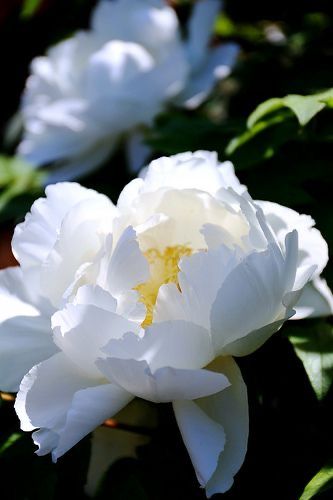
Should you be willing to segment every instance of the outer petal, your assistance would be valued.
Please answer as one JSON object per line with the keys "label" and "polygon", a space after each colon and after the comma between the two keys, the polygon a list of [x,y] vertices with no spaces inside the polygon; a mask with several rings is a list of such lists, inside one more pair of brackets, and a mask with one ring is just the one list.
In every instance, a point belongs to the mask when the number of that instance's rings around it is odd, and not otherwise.
{"label": "outer petal", "polygon": [[105,40],[115,39],[133,42],[141,44],[158,56],[162,56],[164,51],[178,39],[178,21],[174,10],[161,0],[153,0],[153,2],[145,0],[120,0],[122,1],[111,2],[103,1],[99,2],[93,14],[92,21],[92,29],[100,36],[105,37]]}
{"label": "outer petal", "polygon": [[226,439],[223,427],[217,422],[212,419],[195,403],[191,401],[175,401],[173,405],[178,425],[195,470],[198,480],[201,486],[205,486],[213,474],[216,469],[219,456],[224,448]]}
{"label": "outer petal", "polygon": [[214,420],[223,426],[226,438],[225,446],[219,458],[216,470],[206,485],[206,491],[208,498],[216,493],[222,493],[228,490],[233,484],[233,478],[240,468],[243,463],[247,449],[248,432],[249,426],[247,391],[239,369],[231,357],[218,359],[208,368],[223,372],[228,378],[231,385],[223,391],[215,395],[203,399],[198,402],[199,407],[204,411]]}
{"label": "outer petal", "polygon": [[19,267],[13,267],[0,272],[0,321],[0,386],[3,391],[16,392],[23,377],[35,364],[49,357],[56,352],[57,348],[53,342],[51,333],[50,314],[47,304],[43,304],[36,298],[29,297],[29,292],[25,287],[25,280],[23,280],[22,271]]}
{"label": "outer petal", "polygon": [[59,434],[59,440],[56,449],[52,452],[53,461],[61,456],[85,436],[91,432],[108,418],[111,417],[117,413],[132,400],[133,396],[120,388],[111,384],[107,384],[83,389],[75,393],[69,410],[66,417],[66,422]]}
{"label": "outer petal", "polygon": [[109,137],[96,142],[90,150],[86,150],[80,155],[72,157],[65,157],[61,160],[48,168],[48,175],[46,180],[46,184],[50,184],[58,182],[61,180],[72,180],[84,176],[100,167],[111,155],[115,148],[118,137]]}
{"label": "outer petal", "polygon": [[202,64],[206,57],[209,44],[213,31],[214,23],[217,15],[222,5],[222,2],[218,0],[199,0],[194,5],[188,25],[188,41],[187,45],[188,55],[191,65],[194,70]]}
{"label": "outer petal", "polygon": [[[278,246],[273,243],[269,245],[267,250],[263,252],[255,252],[246,257],[234,270],[229,273],[218,292],[211,311],[211,324],[215,346],[217,353],[222,353],[225,346],[257,330],[258,330],[261,344],[265,339],[262,328],[285,318],[288,314],[284,301],[286,294],[292,290],[295,279],[296,271],[297,245],[297,233],[290,233],[286,257],[282,256]],[[269,327],[266,331],[268,336],[273,332]],[[257,348],[256,336],[252,339]],[[288,309],[293,304],[288,302]]]}
{"label": "outer petal", "polygon": [[60,183],[55,185],[49,186],[45,189],[46,198],[41,198],[34,202],[30,211],[27,215],[24,222],[16,226],[12,244],[14,255],[24,269],[40,267],[47,257],[54,245],[63,219],[71,208],[83,200],[90,198],[99,198],[103,196],[94,191],[86,189],[75,183]]}
{"label": "outer petal", "polygon": [[206,370],[194,370],[178,369],[167,367],[161,368],[152,373],[147,362],[128,359],[107,358],[98,360],[96,364],[99,369],[111,382],[121,387],[126,391],[138,397],[154,402],[170,402],[174,400],[190,400],[216,393],[222,390],[229,385],[228,379],[221,374],[210,372]]}
{"label": "outer petal", "polygon": [[309,317],[316,317],[329,316],[333,314],[333,297],[331,291],[327,285],[326,281],[318,277],[314,279],[304,287],[302,294],[295,307],[296,313],[291,319],[301,319]]}
{"label": "outer petal", "polygon": [[152,152],[151,148],[144,141],[144,136],[142,132],[136,131],[129,134],[126,143],[126,154],[129,167],[130,171],[136,174],[146,163],[147,159],[151,156]]}
{"label": "outer petal", "polygon": [[110,230],[115,211],[114,206],[108,198],[102,195],[99,195],[91,199],[84,200],[77,204],[67,213],[62,222],[57,240],[44,263],[41,272],[41,287],[43,292],[52,302],[56,306],[58,306],[64,293],[74,280],[76,271],[84,264],[93,260],[103,244],[103,234]]}
{"label": "outer petal", "polygon": [[314,227],[315,221],[309,216],[302,214],[302,215],[293,210],[275,203],[264,201],[255,202],[263,209],[266,218],[282,244],[286,233],[293,229],[297,229],[299,237],[299,255],[298,262],[299,266],[312,265],[316,265],[316,270],[314,274],[314,281],[305,288],[297,306],[297,312],[293,319],[298,319],[308,317],[317,317],[331,315],[333,310],[333,298],[330,290],[324,281],[319,279],[320,274],[326,265],[328,260],[328,247],[326,242],[319,231]]}
{"label": "outer petal", "polygon": [[33,367],[22,381],[19,392],[16,399],[15,408],[21,422],[21,428],[26,431],[30,431],[36,428],[41,427],[50,429],[55,428],[63,423],[64,416],[76,391],[96,384],[96,381],[92,380],[77,370],[76,366],[71,363],[63,353],[58,353],[47,360]]}
{"label": "outer petal", "polygon": [[117,412],[128,403],[131,397],[118,388],[107,384],[96,386],[96,381],[83,376],[63,353],[59,353],[48,360],[33,368],[23,380],[16,400],[15,409],[21,421],[22,430],[31,430],[40,427],[40,431],[34,433],[34,441],[39,447],[37,454],[43,455],[52,451],[53,459],[55,460],[101,423],[108,417]]}
{"label": "outer petal", "polygon": [[239,47],[235,44],[229,43],[209,50],[205,62],[201,68],[194,72],[186,87],[177,99],[177,103],[189,109],[193,109],[199,106],[208,96],[216,82],[225,78],[229,75],[236,62],[239,51]]}
{"label": "outer petal", "polygon": [[216,493],[222,493],[228,490],[233,484],[233,476],[237,473],[243,462],[247,448],[248,428],[248,408],[246,388],[238,368],[231,357],[220,358],[210,365],[211,369],[225,373],[229,380],[231,385],[224,390],[214,395],[192,402],[178,401],[174,403],[174,411],[184,441],[195,469],[200,484],[206,487],[206,492],[208,497]]}
{"label": "outer petal", "polygon": [[276,332],[280,329],[286,320],[294,316],[294,311],[290,311],[284,318],[273,322],[258,329],[253,331],[247,335],[228,344],[223,348],[223,355],[229,355],[239,357],[248,355],[254,352],[266,342],[268,338],[272,336]]}
{"label": "outer petal", "polygon": [[121,338],[125,333],[130,331],[139,332],[139,326],[135,323],[128,320],[119,315],[94,305],[68,304],[63,310],[56,313],[52,319],[52,326],[54,330],[54,340],[57,345],[71,360],[78,369],[89,377],[98,380],[101,376],[95,365],[96,359],[102,354],[101,349],[113,338]]}
{"label": "outer petal", "polygon": [[328,247],[326,242],[319,231],[314,227],[315,221],[309,216],[297,212],[291,209],[275,203],[264,201],[255,201],[264,211],[265,217],[275,233],[281,245],[284,245],[284,240],[287,233],[295,229],[297,229],[299,241],[299,265],[316,265],[317,269],[315,275],[318,276],[322,272],[328,261]]}

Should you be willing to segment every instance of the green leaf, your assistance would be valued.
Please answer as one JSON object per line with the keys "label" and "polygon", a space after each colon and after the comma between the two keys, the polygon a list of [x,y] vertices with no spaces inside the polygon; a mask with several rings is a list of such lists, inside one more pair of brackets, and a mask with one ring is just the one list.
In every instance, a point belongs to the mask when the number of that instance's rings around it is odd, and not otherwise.
{"label": "green leaf", "polygon": [[302,126],[306,125],[316,114],[326,107],[326,104],[322,102],[315,96],[309,96],[289,95],[283,100],[285,106],[292,110],[295,114],[299,122]]}
{"label": "green leaf", "polygon": [[258,122],[267,115],[275,111],[284,107],[284,105],[281,98],[272,98],[266,101],[265,101],[258,106],[249,117],[247,121],[247,126],[250,130]]}
{"label": "green leaf", "polygon": [[[239,148],[256,137],[259,134],[268,128],[278,124],[284,122],[284,115],[278,115],[272,117],[269,119],[255,123],[250,129],[246,131],[241,135],[233,139],[228,145],[226,149],[226,154],[231,155]],[[268,157],[272,155],[268,154],[265,156]]]}
{"label": "green leaf", "polygon": [[15,157],[8,157],[0,156],[0,212],[4,209],[11,200],[18,196],[32,193],[41,189],[45,176],[45,174],[33,168],[22,160]]}
{"label": "green leaf", "polygon": [[308,484],[299,500],[308,500],[316,498],[319,500],[321,494],[328,491],[332,491],[333,496],[333,462],[331,462],[323,467],[312,479]]}
{"label": "green leaf", "polygon": [[282,145],[296,138],[300,132],[296,120],[286,120],[284,110],[278,115],[273,115],[264,120],[257,123],[249,130],[247,130],[241,135],[233,139],[226,148],[226,153],[235,164],[238,170],[248,168],[261,163],[273,157]]}
{"label": "green leaf", "polygon": [[293,345],[298,356],[302,361],[310,381],[318,399],[323,399],[326,395],[331,385],[333,378],[333,331],[330,325],[320,321],[311,328],[299,327],[292,327],[290,330],[289,338]]}
{"label": "green leaf", "polygon": [[20,439],[22,438],[22,434],[20,433],[13,433],[2,445],[0,448],[0,456],[5,452]]}
{"label": "green leaf", "polygon": [[333,89],[326,90],[327,91],[312,95],[306,96],[293,94],[280,98],[273,98],[261,103],[249,117],[247,123],[248,128],[252,128],[258,122],[268,115],[282,108],[288,108],[295,114],[301,126],[305,125],[324,108],[331,105],[330,104],[333,98]]}
{"label": "green leaf", "polygon": [[38,10],[42,2],[42,0],[24,0],[24,1],[21,12],[21,16],[24,18],[28,18],[33,16]]}
{"label": "green leaf", "polygon": [[149,500],[151,497],[148,492],[145,482],[144,474],[140,467],[140,462],[135,459],[124,459],[124,458],[112,464],[102,479],[97,492],[94,497],[95,500],[106,500],[110,498],[117,500],[124,500],[128,499],[137,500]]}

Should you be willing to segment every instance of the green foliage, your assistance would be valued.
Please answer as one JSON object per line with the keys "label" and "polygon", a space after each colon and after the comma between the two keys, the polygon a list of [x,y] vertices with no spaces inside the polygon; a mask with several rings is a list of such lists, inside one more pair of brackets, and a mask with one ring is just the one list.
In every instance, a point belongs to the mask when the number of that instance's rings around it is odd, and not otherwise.
{"label": "green foliage", "polygon": [[114,500],[124,500],[128,499],[135,500],[151,500],[151,497],[147,490],[145,483],[145,479],[140,468],[140,462],[134,459],[127,458],[117,461],[116,463],[110,466],[100,484],[97,492],[94,496],[94,500],[106,500],[111,498]]}
{"label": "green foliage", "polygon": [[23,6],[22,7],[21,16],[24,18],[28,18],[32,16],[37,12],[41,5],[43,0],[24,0]]}
{"label": "green foliage", "polygon": [[288,331],[289,338],[293,345],[298,356],[302,361],[307,374],[318,399],[323,399],[327,394],[331,386],[333,379],[333,331],[331,326],[323,321],[308,321],[305,325],[299,326],[289,326]]}
{"label": "green foliage", "polygon": [[11,157],[0,156],[0,216],[2,219],[6,218],[6,211],[8,208],[11,215],[11,209],[8,205],[15,199],[23,195],[36,195],[41,190],[45,175],[38,170],[33,169],[31,166],[20,159],[15,157],[9,158]]}
{"label": "green foliage", "polygon": [[20,439],[23,437],[23,434],[19,433],[16,432],[9,436],[7,440],[0,446],[0,457]]}
{"label": "green foliage", "polygon": [[[318,472],[308,484],[299,500],[306,500],[317,499],[319,500],[324,497],[322,494],[326,494],[330,492],[331,495],[333,495],[333,461],[331,461]],[[325,495],[325,498],[329,497]]]}
{"label": "green foliage", "polygon": [[327,91],[312,95],[307,96],[297,95],[289,95],[282,98],[273,98],[266,101],[258,106],[248,119],[247,124],[248,128],[250,129],[257,123],[268,115],[284,108],[289,108],[296,116],[301,126],[306,125],[312,118],[329,104],[333,97],[333,89],[326,90]]}
{"label": "green foliage", "polygon": [[238,136],[231,140],[226,149],[226,153],[242,168],[247,168],[264,160],[273,157],[281,147],[282,145],[295,140],[302,141],[306,140],[307,135],[303,128],[321,111],[331,106],[333,94],[333,88],[321,93],[307,96],[295,95],[291,95],[281,98],[272,98],[262,103],[252,112],[247,121],[247,129]]}
{"label": "green foliage", "polygon": [[198,149],[216,150],[222,158],[226,146],[228,142],[241,128],[239,121],[229,121],[223,124],[214,122],[210,120],[204,115],[198,115],[190,112],[186,113],[174,110],[158,117],[153,128],[146,131],[145,137],[146,143],[150,145],[154,150],[160,154],[170,155],[186,151],[194,151]]}

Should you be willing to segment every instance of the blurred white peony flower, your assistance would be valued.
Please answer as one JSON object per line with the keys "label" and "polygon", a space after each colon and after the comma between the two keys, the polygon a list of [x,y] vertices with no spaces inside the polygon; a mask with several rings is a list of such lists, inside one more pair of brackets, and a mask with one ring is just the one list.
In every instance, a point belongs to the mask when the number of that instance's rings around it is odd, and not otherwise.
{"label": "blurred white peony flower", "polygon": [[[295,213],[295,222],[284,238],[274,225],[272,212],[277,206],[263,206],[267,216],[239,182],[229,162],[219,164],[215,153],[199,151],[156,160],[136,179],[126,186],[115,206],[104,196],[75,184],[65,183],[47,187],[46,198],[37,200],[23,223],[17,226],[13,240],[13,250],[22,267],[1,271],[0,389],[10,391],[19,390],[15,406],[23,430],[32,431],[39,455],[52,453],[54,461],[106,419],[121,410],[136,396],[154,402],[172,402],[179,428],[201,485],[206,488],[207,496],[228,490],[245,457],[248,432],[248,409],[246,387],[233,357],[252,353],[292,315],[304,287],[326,258],[326,244],[301,216]],[[322,250],[320,263],[318,245]]]}
{"label": "blurred white peony flower", "polygon": [[100,0],[92,15],[90,30],[78,32],[72,37],[49,49],[46,56],[34,58],[31,65],[31,75],[28,79],[21,106],[24,128],[23,139],[18,149],[18,154],[37,167],[54,163],[48,182],[72,179],[92,170],[106,160],[122,136],[127,136],[128,153],[132,166],[136,170],[143,165],[143,156],[147,156],[147,147],[143,145],[139,126],[151,124],[155,116],[170,102],[193,109],[201,104],[210,92],[215,82],[227,76],[235,62],[239,48],[231,43],[213,47],[209,45],[215,18],[221,6],[220,0],[200,0],[194,5],[188,28],[187,40],[181,38],[179,22],[174,10],[163,0]]}

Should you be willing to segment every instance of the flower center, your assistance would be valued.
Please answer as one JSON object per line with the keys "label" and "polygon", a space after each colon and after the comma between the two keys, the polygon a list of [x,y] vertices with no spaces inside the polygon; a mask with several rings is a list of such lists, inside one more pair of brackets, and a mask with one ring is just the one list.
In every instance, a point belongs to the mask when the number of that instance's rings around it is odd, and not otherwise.
{"label": "flower center", "polygon": [[192,249],[184,245],[178,245],[170,247],[166,247],[163,252],[153,248],[147,250],[144,254],[149,264],[150,270],[150,279],[147,281],[138,285],[134,289],[139,292],[140,300],[146,307],[147,311],[146,316],[141,326],[144,328],[152,324],[153,318],[153,311],[157,298],[159,289],[161,285],[169,283],[175,283],[179,289],[178,275],[179,269],[178,264],[180,259],[185,256],[190,256],[192,253]]}

